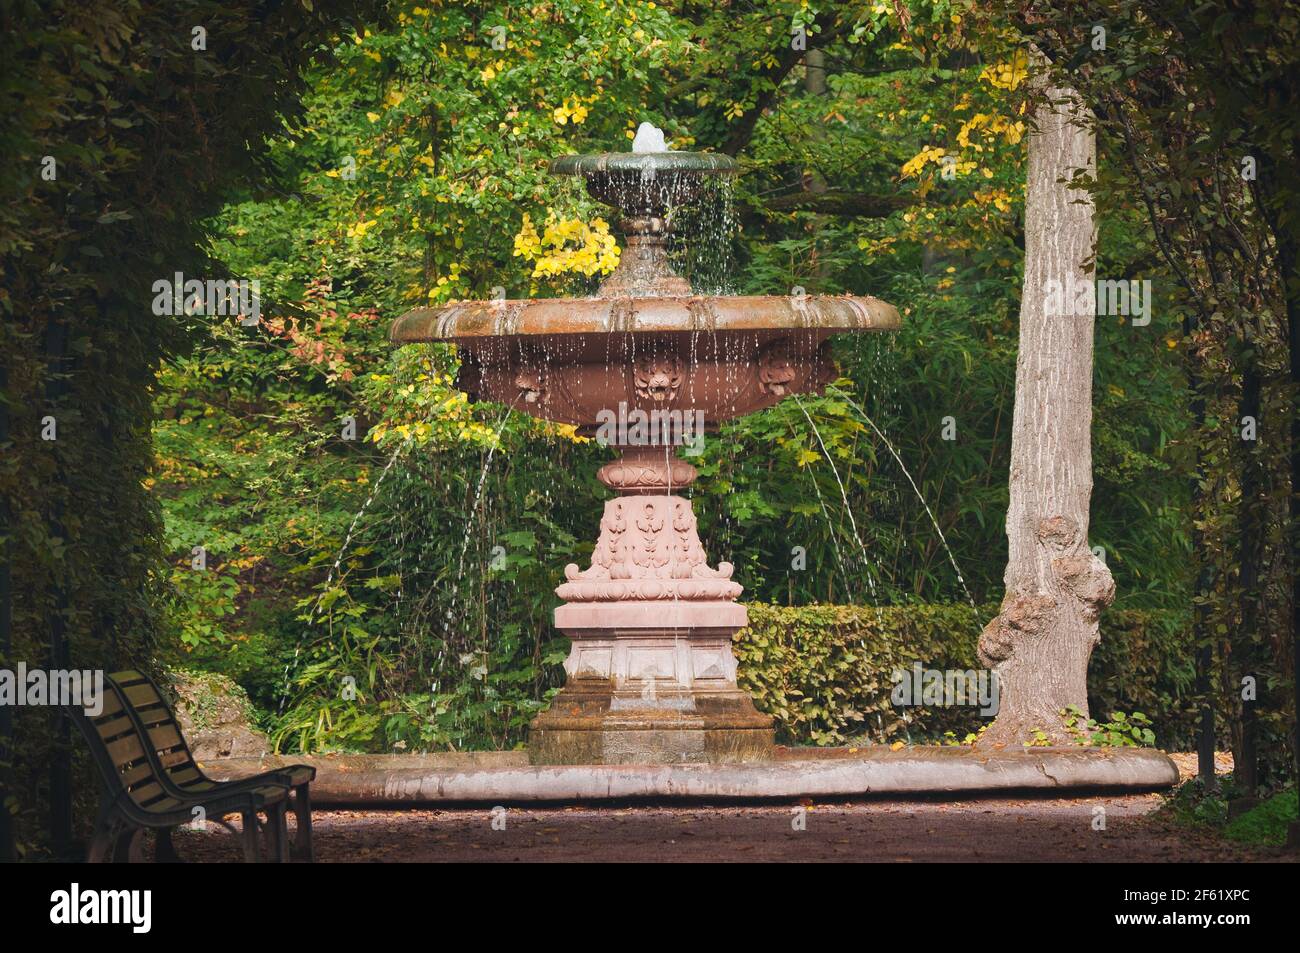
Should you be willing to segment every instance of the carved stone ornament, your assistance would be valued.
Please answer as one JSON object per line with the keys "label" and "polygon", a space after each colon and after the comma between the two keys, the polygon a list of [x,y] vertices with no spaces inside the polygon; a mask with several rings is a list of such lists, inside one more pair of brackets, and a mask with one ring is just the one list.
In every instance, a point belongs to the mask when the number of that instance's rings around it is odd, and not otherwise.
{"label": "carved stone ornament", "polygon": [[525,404],[544,404],[547,394],[547,376],[543,368],[538,367],[522,366],[514,377],[514,383],[518,390],[518,396]]}
{"label": "carved stone ornament", "polygon": [[836,378],[836,367],[827,342],[823,342],[812,355],[800,350],[791,338],[781,338],[770,343],[761,349],[756,363],[760,391],[779,399],[791,393],[819,393]]}
{"label": "carved stone ornament", "polygon": [[624,494],[639,494],[650,493],[665,494],[673,490],[679,491],[692,484],[698,474],[696,468],[662,447],[625,448],[620,458],[605,464],[597,472],[598,479],[606,486]]}
{"label": "carved stone ornament", "polygon": [[674,355],[644,356],[636,360],[633,370],[636,395],[644,399],[651,399],[658,402],[666,402],[675,399],[680,388],[683,378],[683,364],[680,358]]}
{"label": "carved stone ornament", "polygon": [[621,497],[606,502],[591,566],[583,571],[574,563],[564,569],[567,582],[556,588],[557,595],[570,602],[641,600],[730,600],[739,597],[743,587],[731,580],[733,565],[723,562],[715,569],[708,567],[690,501],[684,497],[666,496]]}
{"label": "carved stone ornament", "polygon": [[761,350],[758,361],[759,388],[765,393],[779,397],[783,397],[789,393],[798,374],[795,364],[794,348],[787,337],[772,342]]}

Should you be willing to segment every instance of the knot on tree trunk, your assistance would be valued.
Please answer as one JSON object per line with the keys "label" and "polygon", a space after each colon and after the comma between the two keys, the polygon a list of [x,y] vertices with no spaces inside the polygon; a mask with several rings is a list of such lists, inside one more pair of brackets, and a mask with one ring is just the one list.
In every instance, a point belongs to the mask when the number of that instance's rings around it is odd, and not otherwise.
{"label": "knot on tree trunk", "polygon": [[1039,542],[1051,552],[1059,554],[1072,551],[1082,542],[1080,528],[1074,520],[1066,516],[1058,515],[1040,520],[1037,529]]}
{"label": "knot on tree trunk", "polygon": [[[1075,607],[1085,623],[1097,623],[1102,609],[1113,602],[1115,591],[1114,581],[1106,565],[1087,548],[1083,530],[1076,522],[1068,517],[1058,515],[1042,520],[1038,528],[1039,541],[1047,552],[1053,581],[1061,595],[1073,596],[1077,603]],[[1091,642],[1094,646],[1098,639],[1094,637]]]}
{"label": "knot on tree trunk", "polygon": [[1078,611],[1085,622],[1096,623],[1099,619],[1101,610],[1113,602],[1115,594],[1115,584],[1112,576],[1105,564],[1092,553],[1081,554],[1053,559],[1051,564],[1053,573],[1062,589],[1073,595],[1078,601]]}
{"label": "knot on tree trunk", "polygon": [[1037,529],[1037,538],[1045,551],[1050,577],[1042,588],[1009,590],[1004,598],[999,615],[989,622],[982,632],[977,647],[980,663],[990,668],[1011,658],[1025,641],[1077,627],[1080,621],[1089,630],[1087,642],[1089,650],[1099,641],[1097,624],[1102,609],[1113,602],[1115,591],[1114,581],[1106,565],[1087,549],[1080,526],[1068,517],[1058,515],[1040,520]]}
{"label": "knot on tree trunk", "polygon": [[1017,644],[1024,639],[1033,637],[1044,630],[1047,622],[1056,607],[1056,600],[1049,595],[1020,592],[1008,592],[1002,604],[1000,613],[985,626],[978,641],[977,652],[980,663],[988,668],[994,668],[1000,662],[1011,657]]}

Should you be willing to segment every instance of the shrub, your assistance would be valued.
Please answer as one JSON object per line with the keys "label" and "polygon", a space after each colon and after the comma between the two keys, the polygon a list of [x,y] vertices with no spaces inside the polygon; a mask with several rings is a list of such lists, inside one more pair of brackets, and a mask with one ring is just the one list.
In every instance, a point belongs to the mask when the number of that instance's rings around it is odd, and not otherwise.
{"label": "shrub", "polygon": [[[870,742],[939,741],[948,731],[959,737],[978,729],[983,719],[976,706],[895,707],[890,699],[894,673],[919,663],[926,669],[977,670],[976,643],[982,625],[997,612],[993,605],[977,609],[963,604],[913,605],[884,607],[819,605],[796,607],[749,604],[749,625],[733,639],[740,685],[752,694],[758,707],[776,718],[779,741],[792,744],[835,745],[858,737]],[[1118,711],[1142,711],[1150,717],[1158,744],[1176,748],[1192,737],[1186,697],[1191,678],[1180,647],[1185,631],[1170,613],[1114,609],[1102,615],[1102,642],[1094,654],[1089,674],[1090,710],[1101,720]]]}

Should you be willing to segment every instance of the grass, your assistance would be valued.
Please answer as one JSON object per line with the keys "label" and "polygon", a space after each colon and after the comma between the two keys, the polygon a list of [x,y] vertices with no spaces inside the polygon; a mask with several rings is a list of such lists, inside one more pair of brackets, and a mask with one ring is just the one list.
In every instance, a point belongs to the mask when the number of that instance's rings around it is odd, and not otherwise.
{"label": "grass", "polygon": [[1295,788],[1275,795],[1253,809],[1227,823],[1223,830],[1224,837],[1238,843],[1255,846],[1281,846],[1285,843],[1288,825],[1297,819],[1297,794]]}
{"label": "grass", "polygon": [[1230,821],[1228,817],[1228,802],[1238,796],[1234,779],[1229,775],[1220,778],[1221,789],[1216,792],[1206,792],[1198,779],[1189,780],[1178,787],[1159,810],[1159,814],[1183,827],[1208,831],[1238,844],[1260,847],[1279,847],[1285,843],[1288,825],[1297,819],[1297,794],[1294,788],[1277,793],[1253,809]]}

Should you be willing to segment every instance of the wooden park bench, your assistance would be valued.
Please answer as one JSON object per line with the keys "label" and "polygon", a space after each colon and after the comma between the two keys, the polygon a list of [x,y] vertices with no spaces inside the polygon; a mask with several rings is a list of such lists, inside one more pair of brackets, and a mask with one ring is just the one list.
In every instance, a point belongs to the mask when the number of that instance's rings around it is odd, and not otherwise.
{"label": "wooden park bench", "polygon": [[[198,817],[233,830],[224,817],[240,814],[244,855],[249,863],[260,860],[259,830],[265,833],[271,861],[312,860],[309,787],[316,769],[300,764],[235,781],[219,782],[208,778],[195,762],[171,709],[156,684],[138,671],[124,671],[106,677],[102,712],[91,718],[80,707],[69,710],[85,737],[106,788],[87,859],[91,861],[138,859],[139,837],[147,827],[156,831],[156,860],[177,860],[171,840],[171,830]],[[297,820],[297,836],[291,845],[285,816],[292,800]]]}

